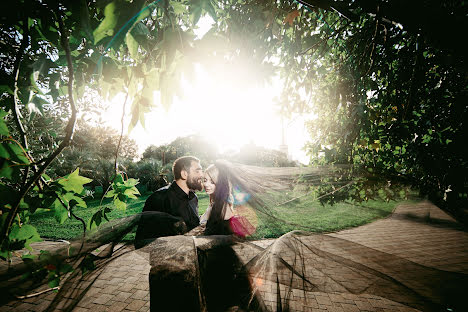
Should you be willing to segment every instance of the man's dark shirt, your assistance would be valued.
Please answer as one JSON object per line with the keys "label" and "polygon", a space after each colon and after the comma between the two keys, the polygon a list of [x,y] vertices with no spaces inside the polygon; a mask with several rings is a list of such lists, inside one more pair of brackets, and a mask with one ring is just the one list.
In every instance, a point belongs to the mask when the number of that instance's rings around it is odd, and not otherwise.
{"label": "man's dark shirt", "polygon": [[[156,211],[167,213],[184,221],[187,227],[187,231],[199,225],[198,208],[198,199],[195,193],[191,190],[187,195],[174,181],[169,185],[159,189],[155,192],[146,200],[143,212]],[[161,231],[155,223],[150,221],[151,216],[139,224],[137,232],[137,239],[143,239],[161,236]]]}

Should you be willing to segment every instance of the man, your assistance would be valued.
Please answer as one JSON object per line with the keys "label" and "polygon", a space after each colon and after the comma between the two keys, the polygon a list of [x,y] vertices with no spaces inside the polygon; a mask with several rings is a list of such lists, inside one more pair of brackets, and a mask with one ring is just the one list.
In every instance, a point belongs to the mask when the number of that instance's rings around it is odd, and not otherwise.
{"label": "man", "polygon": [[[173,235],[188,231],[199,225],[198,208],[198,199],[194,191],[203,189],[202,185],[203,171],[198,158],[191,156],[185,156],[179,158],[174,161],[172,169],[174,177],[174,181],[169,185],[159,189],[155,192],[146,200],[141,219],[137,231],[135,241],[141,242],[135,245],[143,246],[142,240],[163,236]],[[184,222],[186,227],[182,226],[180,221]],[[163,214],[150,212],[162,212]]]}

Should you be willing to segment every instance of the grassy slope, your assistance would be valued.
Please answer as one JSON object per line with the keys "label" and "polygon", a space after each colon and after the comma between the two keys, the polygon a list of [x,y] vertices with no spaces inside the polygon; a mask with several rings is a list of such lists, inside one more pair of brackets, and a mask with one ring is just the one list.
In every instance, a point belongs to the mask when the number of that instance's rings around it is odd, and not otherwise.
{"label": "grassy slope", "polygon": [[[346,203],[341,203],[331,206],[327,205],[323,206],[311,198],[305,197],[292,203],[273,208],[273,213],[279,218],[295,224],[306,226],[310,230],[316,232],[330,232],[361,225],[386,216],[391,213],[394,208],[399,202],[371,201],[357,205]],[[67,220],[61,225],[57,223],[52,211],[40,211],[31,217],[31,224],[35,225],[43,238],[68,239],[79,236],[82,232],[82,224],[76,220]],[[268,221],[267,225],[260,223],[254,238],[277,237],[299,227],[292,225]],[[134,200],[130,200],[125,211],[114,209],[108,214],[109,218],[119,218],[141,212],[149,193]],[[87,221],[100,207],[100,199],[87,200],[88,208],[74,211],[77,215]],[[208,205],[208,196],[204,193],[199,193],[199,210],[200,214],[204,213]],[[107,206],[111,200],[107,199],[102,204]]]}

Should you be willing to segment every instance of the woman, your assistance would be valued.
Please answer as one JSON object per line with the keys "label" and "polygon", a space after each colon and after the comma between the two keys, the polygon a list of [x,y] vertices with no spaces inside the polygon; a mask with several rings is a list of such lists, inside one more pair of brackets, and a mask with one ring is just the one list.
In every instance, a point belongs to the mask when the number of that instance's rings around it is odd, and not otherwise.
{"label": "woman", "polygon": [[205,192],[209,195],[210,203],[205,213],[200,217],[200,225],[206,224],[206,229],[205,234],[209,235],[212,234],[232,234],[229,224],[229,220],[234,216],[232,192],[232,187],[224,169],[220,171],[216,165],[212,164],[205,170],[203,182]]}
{"label": "woman", "polygon": [[218,161],[216,165],[212,164],[205,170],[203,183],[206,192],[209,196],[210,200],[210,204],[205,213],[201,216],[200,221],[201,225],[206,225],[205,235],[224,235],[235,234],[243,237],[252,234],[256,229],[249,223],[245,217],[237,215],[234,206],[234,201],[232,193],[232,187],[229,169],[225,165]]}

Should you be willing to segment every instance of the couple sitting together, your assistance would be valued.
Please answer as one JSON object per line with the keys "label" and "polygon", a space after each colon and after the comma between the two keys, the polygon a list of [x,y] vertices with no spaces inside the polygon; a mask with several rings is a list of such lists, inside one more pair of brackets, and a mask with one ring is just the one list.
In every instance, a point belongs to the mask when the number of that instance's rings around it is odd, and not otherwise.
{"label": "couple sitting together", "polygon": [[[227,167],[220,162],[211,165],[203,172],[199,159],[192,156],[183,156],[174,161],[172,169],[175,180],[169,185],[159,189],[147,199],[143,211],[143,216],[138,227],[135,240],[141,247],[156,237],[186,233],[188,235],[227,235],[234,234],[241,237],[251,234],[254,230],[253,226],[243,217],[236,215],[234,207],[233,191]],[[195,192],[204,190],[209,196],[210,202],[206,211],[200,218],[198,211],[198,199]]]}

